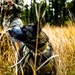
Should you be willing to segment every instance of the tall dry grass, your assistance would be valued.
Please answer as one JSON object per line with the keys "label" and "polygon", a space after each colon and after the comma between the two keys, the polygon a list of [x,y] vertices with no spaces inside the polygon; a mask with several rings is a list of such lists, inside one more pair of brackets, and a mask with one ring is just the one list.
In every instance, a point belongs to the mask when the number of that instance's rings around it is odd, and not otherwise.
{"label": "tall dry grass", "polygon": [[[54,50],[55,54],[59,55],[59,57],[56,57],[56,61],[57,75],[75,75],[75,27],[71,21],[70,21],[66,24],[69,26],[65,27],[67,26],[62,27],[64,26],[60,27],[54,27],[56,26],[51,27],[47,24],[43,29],[49,37],[50,39],[50,41]],[[14,75],[11,69],[10,70],[10,66],[14,64],[14,62],[15,58],[13,48],[10,46],[12,46],[10,42],[9,37],[6,35],[4,35],[0,41],[0,75]],[[0,31],[1,34],[3,32],[1,31]]]}
{"label": "tall dry grass", "polygon": [[[15,75],[13,73],[13,69],[12,71],[11,67],[14,63],[15,65],[16,59],[15,61],[16,57],[15,59],[15,54],[17,51],[17,49],[19,45],[11,42],[9,38],[7,33],[5,32],[6,31],[1,28],[0,29],[0,75]],[[17,47],[16,48],[16,46],[17,46]]]}
{"label": "tall dry grass", "polygon": [[55,54],[58,54],[59,56],[60,57],[56,58],[56,65],[57,71],[57,75],[75,75],[75,26],[72,25],[74,24],[70,21],[66,24],[69,26],[65,27],[49,27],[49,25],[46,25],[46,26],[43,30],[46,32],[50,39],[50,41],[52,44]]}

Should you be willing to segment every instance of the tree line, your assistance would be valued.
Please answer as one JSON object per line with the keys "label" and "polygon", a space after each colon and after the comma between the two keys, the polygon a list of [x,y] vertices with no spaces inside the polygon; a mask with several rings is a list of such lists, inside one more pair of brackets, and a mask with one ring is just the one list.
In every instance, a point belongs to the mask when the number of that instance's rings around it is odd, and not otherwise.
{"label": "tree line", "polygon": [[[67,0],[47,0],[49,1],[45,0],[44,0],[40,10],[40,18],[41,16],[45,9],[46,9],[46,11],[45,15],[43,19],[45,23],[48,22],[51,24],[56,24],[61,25],[62,24],[67,20],[71,19],[72,21],[72,17],[74,17],[75,17],[75,0],[70,1],[72,2],[67,2]],[[25,20],[23,21],[27,23],[32,22],[36,22],[37,21],[36,16],[36,14],[35,9],[36,9],[34,4],[36,3],[37,5],[37,10],[41,2],[39,3],[35,0],[31,0],[31,5],[30,6],[26,4],[25,7],[25,9],[23,13],[22,14],[22,19]],[[73,18],[73,19],[74,22],[74,18]]]}
{"label": "tree line", "polygon": [[[51,24],[55,24],[60,25],[65,23],[65,21],[70,19],[71,20],[74,22],[75,22],[75,0],[70,1],[72,2],[67,2],[67,0],[43,0],[43,3],[40,8],[40,19],[44,11],[46,11],[44,16],[42,20],[43,20],[44,24],[45,23],[49,22]],[[22,15],[21,19],[23,20],[24,24],[31,22],[37,23],[35,22],[37,22],[36,13],[35,9],[39,10],[39,7],[42,2],[38,3],[37,0],[31,0],[31,1],[30,5],[27,4],[23,7],[25,8],[23,12],[22,11]],[[37,6],[37,8],[35,8],[35,3]],[[2,18],[1,15],[0,15],[0,16],[2,19],[3,17]],[[0,14],[1,14],[1,13],[0,11]],[[17,0],[16,1],[17,3]],[[1,7],[0,9],[1,10]]]}

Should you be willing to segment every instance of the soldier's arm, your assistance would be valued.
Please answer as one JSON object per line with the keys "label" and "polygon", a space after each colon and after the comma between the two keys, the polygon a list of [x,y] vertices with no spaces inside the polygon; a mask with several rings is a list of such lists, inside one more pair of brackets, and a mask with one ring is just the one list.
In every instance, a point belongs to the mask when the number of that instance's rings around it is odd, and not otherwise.
{"label": "soldier's arm", "polygon": [[23,11],[24,9],[24,2],[23,1],[19,1],[18,4],[14,3],[14,7],[18,10]]}

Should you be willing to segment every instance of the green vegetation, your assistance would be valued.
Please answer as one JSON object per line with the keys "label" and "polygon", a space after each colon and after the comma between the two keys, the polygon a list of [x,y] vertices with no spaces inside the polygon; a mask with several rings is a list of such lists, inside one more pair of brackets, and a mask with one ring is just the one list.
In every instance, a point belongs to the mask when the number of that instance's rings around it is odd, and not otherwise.
{"label": "green vegetation", "polygon": [[[40,9],[40,17],[45,9],[46,9],[46,13],[44,17],[43,18],[44,23],[49,22],[51,24],[62,26],[60,25],[66,23],[64,22],[70,19],[71,20],[74,22],[75,20],[74,21],[75,13],[74,14],[75,10],[74,7],[75,9],[75,1],[74,0],[70,2],[67,2],[67,0],[48,0],[48,4],[46,0],[44,0],[42,5]],[[37,4],[37,10],[38,8],[39,7],[41,2],[39,3],[35,0],[31,0],[31,5],[27,5],[26,3],[25,8],[25,9],[23,13],[22,14],[22,18],[25,23],[25,24],[31,22],[36,22],[37,21],[36,17],[35,8],[35,4]]]}

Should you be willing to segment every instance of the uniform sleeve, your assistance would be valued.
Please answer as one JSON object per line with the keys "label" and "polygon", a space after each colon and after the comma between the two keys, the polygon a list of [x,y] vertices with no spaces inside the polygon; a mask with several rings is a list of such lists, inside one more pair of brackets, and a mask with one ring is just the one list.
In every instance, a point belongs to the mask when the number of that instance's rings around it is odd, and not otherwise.
{"label": "uniform sleeve", "polygon": [[24,10],[24,2],[21,0],[19,0],[17,5],[15,2],[14,5],[15,9],[22,11]]}

